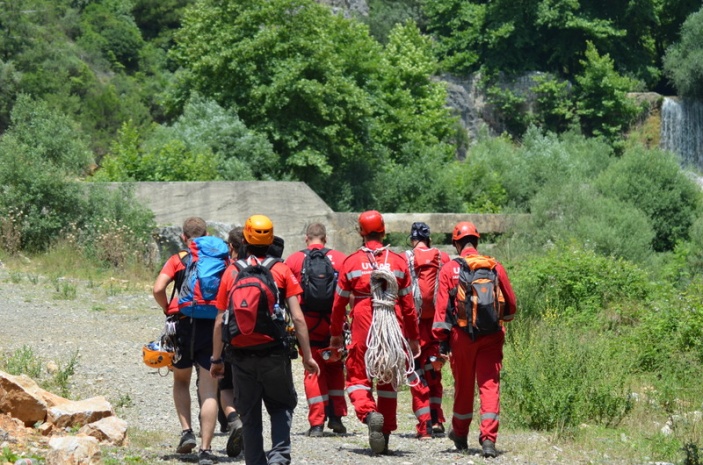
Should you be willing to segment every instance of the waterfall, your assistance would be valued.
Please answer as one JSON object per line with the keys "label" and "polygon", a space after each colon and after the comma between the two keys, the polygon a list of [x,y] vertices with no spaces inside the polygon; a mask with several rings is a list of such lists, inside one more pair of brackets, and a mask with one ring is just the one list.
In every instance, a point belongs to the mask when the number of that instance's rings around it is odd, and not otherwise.
{"label": "waterfall", "polygon": [[680,157],[682,166],[692,168],[698,171],[703,171],[703,102],[685,99],[681,100],[665,97],[661,109],[661,131],[660,144],[661,148],[674,152]]}

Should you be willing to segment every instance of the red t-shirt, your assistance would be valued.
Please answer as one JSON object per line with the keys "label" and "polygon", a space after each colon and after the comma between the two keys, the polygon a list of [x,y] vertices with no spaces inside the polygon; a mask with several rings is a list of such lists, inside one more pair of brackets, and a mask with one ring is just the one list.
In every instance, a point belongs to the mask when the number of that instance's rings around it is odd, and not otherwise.
{"label": "red t-shirt", "polygon": [[[165,274],[173,281],[174,281],[178,273],[185,270],[185,266],[182,261],[181,252],[172,255],[163,266],[159,274]],[[167,315],[175,314],[179,312],[178,305],[178,289],[173,296],[168,305],[167,311]],[[173,284],[175,287],[175,282]]]}

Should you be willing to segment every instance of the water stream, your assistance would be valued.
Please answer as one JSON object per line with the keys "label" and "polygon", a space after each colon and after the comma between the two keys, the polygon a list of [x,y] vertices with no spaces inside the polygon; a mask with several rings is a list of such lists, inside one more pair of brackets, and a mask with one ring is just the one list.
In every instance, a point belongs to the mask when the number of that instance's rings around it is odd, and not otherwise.
{"label": "water stream", "polygon": [[696,171],[703,172],[703,102],[698,101],[665,97],[661,109],[661,131],[660,144],[661,148],[672,151],[680,156],[682,166],[690,168]]}

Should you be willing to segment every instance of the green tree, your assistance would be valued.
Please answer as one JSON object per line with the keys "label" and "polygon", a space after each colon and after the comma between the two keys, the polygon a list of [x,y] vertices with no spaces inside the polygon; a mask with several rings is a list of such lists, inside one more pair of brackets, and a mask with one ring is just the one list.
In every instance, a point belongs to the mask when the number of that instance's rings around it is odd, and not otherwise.
{"label": "green tree", "polygon": [[[393,75],[386,60],[399,64],[415,57],[395,41],[386,56],[382,47],[372,39],[364,25],[333,14],[329,9],[310,0],[281,0],[248,2],[200,0],[187,10],[181,30],[177,36],[178,45],[175,55],[186,71],[181,84],[215,100],[225,108],[234,108],[248,128],[266,135],[281,158],[281,176],[305,181],[337,209],[360,208],[370,205],[373,196],[370,190],[375,170],[397,154],[395,150],[413,137],[398,134],[389,122],[400,115],[404,108],[392,108],[393,99],[408,98],[401,94],[419,84],[417,97],[434,90],[426,75],[423,82],[417,81],[411,69],[402,68]],[[429,107],[409,110],[418,121],[413,124],[414,128],[434,128],[422,135],[426,142],[440,140],[444,134],[434,132],[441,125],[426,121],[447,115],[437,111],[433,101]],[[409,41],[408,48],[412,49],[421,43],[413,42],[413,31],[398,32]],[[390,89],[384,83],[393,80],[403,87]]]}
{"label": "green tree", "polygon": [[703,98],[703,7],[702,9],[688,17],[681,28],[681,40],[674,44],[668,49],[664,58],[664,66],[667,75],[674,85],[680,95],[695,98]]}
{"label": "green tree", "polygon": [[123,0],[106,0],[99,3],[90,3],[81,14],[81,26],[82,32],[80,41],[87,49],[99,51],[114,67],[135,71],[139,65],[139,54],[145,43],[131,13],[131,3]]}
{"label": "green tree", "polygon": [[612,141],[623,133],[629,123],[633,121],[639,110],[635,102],[628,97],[627,93],[634,90],[637,86],[636,82],[630,78],[618,74],[614,67],[613,60],[607,55],[600,55],[593,44],[588,41],[587,45],[586,58],[581,63],[584,69],[582,73],[576,76],[577,87],[575,91],[576,109],[582,128],[587,135],[602,136]]}

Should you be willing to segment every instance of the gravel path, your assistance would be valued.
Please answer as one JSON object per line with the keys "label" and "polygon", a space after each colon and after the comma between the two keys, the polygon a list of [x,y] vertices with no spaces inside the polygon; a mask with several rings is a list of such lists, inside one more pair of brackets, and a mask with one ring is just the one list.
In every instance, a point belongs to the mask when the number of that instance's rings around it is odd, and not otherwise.
{"label": "gravel path", "polygon": [[[181,464],[197,462],[194,456],[173,455],[179,429],[170,393],[172,378],[160,376],[141,362],[141,346],[157,337],[163,324],[163,317],[153,302],[149,286],[135,288],[118,281],[99,285],[84,281],[78,282],[19,273],[0,268],[0,353],[10,352],[27,345],[44,360],[64,364],[77,352],[78,358],[75,375],[71,379],[71,394],[76,400],[99,395],[105,396],[115,407],[118,415],[130,424],[130,446],[120,449],[107,449],[103,456],[114,459],[113,463]],[[294,361],[299,402],[293,425],[293,464],[355,464],[362,463],[385,464],[511,464],[622,463],[606,456],[571,450],[568,446],[552,444],[547,436],[531,432],[501,432],[498,444],[499,457],[492,460],[480,458],[476,429],[472,427],[469,444],[471,448],[468,455],[459,454],[447,438],[420,442],[414,438],[414,424],[408,392],[401,392],[399,400],[399,430],[391,438],[392,456],[370,456],[365,426],[356,420],[350,403],[350,416],[345,421],[349,434],[315,439],[304,436],[307,427],[307,408],[302,385],[302,371],[299,361]],[[221,463],[244,463],[242,458],[228,459],[224,452],[226,435],[217,433],[213,445],[215,453],[222,456]],[[71,293],[71,289],[76,289],[76,298],[69,300],[60,298]],[[451,403],[445,399],[445,411],[451,412]]]}

